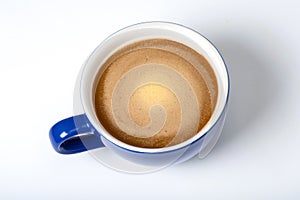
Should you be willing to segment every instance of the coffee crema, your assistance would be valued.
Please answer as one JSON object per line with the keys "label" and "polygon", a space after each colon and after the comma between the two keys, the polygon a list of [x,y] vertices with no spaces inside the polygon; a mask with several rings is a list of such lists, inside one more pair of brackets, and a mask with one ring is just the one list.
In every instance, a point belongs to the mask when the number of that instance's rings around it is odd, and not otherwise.
{"label": "coffee crema", "polygon": [[205,125],[210,119],[216,104],[218,92],[216,77],[208,61],[201,55],[191,48],[183,44],[166,39],[150,39],[136,42],[128,45],[115,52],[102,66],[105,69],[103,73],[98,73],[98,81],[95,86],[95,97],[94,101],[96,114],[103,127],[114,137],[121,141],[134,146],[148,148],[159,148],[178,144],[196,135]]}

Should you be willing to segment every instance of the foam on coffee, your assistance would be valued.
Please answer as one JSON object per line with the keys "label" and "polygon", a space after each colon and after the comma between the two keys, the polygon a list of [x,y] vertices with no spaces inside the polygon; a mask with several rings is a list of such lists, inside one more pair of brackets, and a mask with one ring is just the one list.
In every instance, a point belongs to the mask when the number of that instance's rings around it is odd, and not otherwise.
{"label": "foam on coffee", "polygon": [[165,39],[152,39],[150,40],[142,40],[126,46],[117,51],[105,62],[103,66],[106,70],[102,74],[98,73],[99,79],[96,86],[95,99],[95,109],[99,120],[107,131],[116,138],[124,142],[138,147],[157,148],[174,145],[182,142],[192,137],[200,131],[210,118],[215,106],[218,92],[217,87],[217,81],[213,71],[206,59],[191,48],[177,42]]}

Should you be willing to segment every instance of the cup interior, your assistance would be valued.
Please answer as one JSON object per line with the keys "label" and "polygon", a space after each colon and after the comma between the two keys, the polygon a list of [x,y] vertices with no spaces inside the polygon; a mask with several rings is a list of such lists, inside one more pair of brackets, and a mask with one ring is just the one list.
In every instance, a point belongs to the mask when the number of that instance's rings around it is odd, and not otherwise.
{"label": "cup interior", "polygon": [[[97,130],[104,137],[109,141],[123,148],[138,152],[148,152],[150,153],[170,151],[181,148],[190,144],[201,137],[210,130],[220,117],[228,101],[229,85],[229,79],[227,69],[221,56],[215,47],[204,37],[195,31],[181,25],[165,22],[146,22],[126,27],[111,35],[98,46],[87,59],[83,67],[80,79],[80,98],[83,109],[91,123]],[[118,140],[108,133],[99,121],[94,108],[95,91],[98,81],[105,69],[102,66],[105,61],[115,52],[121,48],[137,41],[156,38],[167,39],[179,42],[192,48],[205,57],[213,69],[217,79],[218,90],[217,101],[214,111],[210,119],[202,129],[193,137],[179,144],[172,146],[161,148],[143,148],[130,145]]]}

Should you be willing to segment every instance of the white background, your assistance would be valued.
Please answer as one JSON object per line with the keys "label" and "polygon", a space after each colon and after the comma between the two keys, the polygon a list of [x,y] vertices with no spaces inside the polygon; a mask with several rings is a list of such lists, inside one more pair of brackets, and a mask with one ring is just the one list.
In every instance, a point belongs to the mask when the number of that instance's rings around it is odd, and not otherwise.
{"label": "white background", "polygon": [[[0,199],[157,199],[300,199],[300,134],[299,130],[300,118],[300,37],[300,5],[296,1],[247,1],[189,0],[109,1],[18,1],[0,0],[0,126]],[[223,133],[216,147],[206,159],[202,160],[195,158],[187,162],[155,173],[143,175],[132,175],[119,173],[105,167],[96,161],[87,153],[72,155],[59,155],[51,147],[48,136],[49,129],[57,121],[72,115],[73,88],[77,74],[84,60],[105,37],[119,29],[134,23],[151,20],[160,20],[177,22],[197,30],[211,40],[221,52],[229,68],[232,83],[230,105],[227,119]]]}

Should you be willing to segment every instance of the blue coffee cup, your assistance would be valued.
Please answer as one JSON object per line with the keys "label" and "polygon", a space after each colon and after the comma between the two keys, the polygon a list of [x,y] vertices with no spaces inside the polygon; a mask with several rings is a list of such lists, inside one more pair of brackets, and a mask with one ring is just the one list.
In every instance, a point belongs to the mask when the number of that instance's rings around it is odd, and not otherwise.
{"label": "blue coffee cup", "polygon": [[[167,22],[144,22],[124,28],[111,35],[96,48],[87,59],[83,65],[77,79],[74,95],[74,106],[75,116],[60,121],[54,125],[50,130],[50,140],[54,149],[59,153],[64,154],[72,154],[99,148],[107,148],[117,156],[136,164],[161,167],[183,162],[198,154],[200,157],[204,157],[209,153],[216,143],[219,137],[223,127],[228,106],[229,88],[230,88],[228,71],[220,54],[210,41],[197,32],[184,26]],[[121,47],[127,44],[145,39],[151,39],[154,38],[164,38],[182,43],[190,47],[206,58],[210,64],[216,76],[218,89],[218,93],[215,107],[210,119],[206,124],[196,135],[189,139],[178,144],[161,148],[144,148],[135,146],[122,142],[111,135],[100,122],[97,117],[94,107],[94,102],[95,84],[97,80],[96,74],[100,71],[104,71],[102,65],[107,58]]]}

